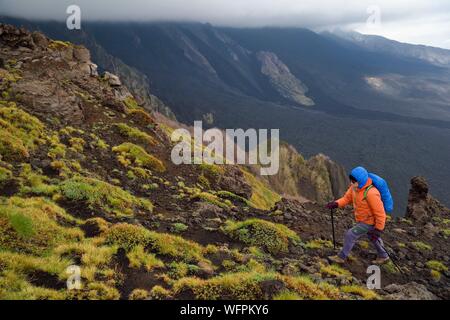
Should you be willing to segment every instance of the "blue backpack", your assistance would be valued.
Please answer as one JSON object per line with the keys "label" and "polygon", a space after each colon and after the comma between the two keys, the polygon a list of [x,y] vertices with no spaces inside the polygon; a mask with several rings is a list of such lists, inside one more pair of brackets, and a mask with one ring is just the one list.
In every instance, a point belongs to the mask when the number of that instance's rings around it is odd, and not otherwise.
{"label": "blue backpack", "polygon": [[392,212],[394,208],[394,202],[387,183],[384,179],[372,173],[369,173],[369,176],[372,180],[372,185],[367,188],[366,189],[364,193],[364,200],[366,199],[368,191],[373,187],[375,187],[380,193],[384,208],[387,213],[392,213]]}

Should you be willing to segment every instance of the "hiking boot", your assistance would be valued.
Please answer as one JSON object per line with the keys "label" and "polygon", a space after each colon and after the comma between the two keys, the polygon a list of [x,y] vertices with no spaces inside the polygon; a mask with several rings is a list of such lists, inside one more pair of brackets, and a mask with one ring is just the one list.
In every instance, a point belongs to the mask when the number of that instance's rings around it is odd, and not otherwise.
{"label": "hiking boot", "polygon": [[386,263],[390,260],[389,257],[384,257],[386,258],[380,257],[379,257],[371,262],[373,263],[371,264],[377,265],[381,265]]}
{"label": "hiking boot", "polygon": [[347,261],[341,258],[337,255],[334,256],[330,256],[329,255],[328,260],[331,262],[339,264],[345,264],[346,262]]}

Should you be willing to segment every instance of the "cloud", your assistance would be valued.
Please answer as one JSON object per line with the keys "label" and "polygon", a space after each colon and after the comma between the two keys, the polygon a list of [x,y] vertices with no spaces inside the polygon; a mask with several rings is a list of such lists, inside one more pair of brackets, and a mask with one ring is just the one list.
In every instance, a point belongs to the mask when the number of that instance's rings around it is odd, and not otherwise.
{"label": "cloud", "polygon": [[[353,29],[367,33],[383,35],[400,41],[435,45],[450,48],[448,32],[450,28],[450,1],[446,0],[294,0],[129,0],[125,1],[103,0],[41,0],[37,1],[21,0],[0,0],[0,14],[32,19],[50,19],[63,20],[67,17],[66,8],[74,3],[81,7],[83,20],[134,21],[185,21],[208,22],[214,25],[244,27],[275,26],[295,26],[321,30],[339,27]],[[370,16],[368,9],[374,6],[380,10],[381,24],[377,30],[367,27],[367,21]]]}

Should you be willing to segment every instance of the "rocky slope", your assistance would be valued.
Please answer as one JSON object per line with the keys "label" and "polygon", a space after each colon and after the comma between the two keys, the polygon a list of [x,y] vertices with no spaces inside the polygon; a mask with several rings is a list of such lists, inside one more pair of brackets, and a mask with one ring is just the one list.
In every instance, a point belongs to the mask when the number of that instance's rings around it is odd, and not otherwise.
{"label": "rocky slope", "polygon": [[[288,198],[294,198],[311,200],[320,203],[325,203],[341,196],[347,190],[348,182],[348,176],[343,167],[337,164],[324,155],[320,154],[310,158],[306,159],[291,146],[285,143],[281,143],[280,148],[280,168],[278,174],[264,177],[270,186],[278,193]],[[257,173],[258,169],[252,172]]]}
{"label": "rocky slope", "polygon": [[[98,76],[85,48],[6,25],[0,25],[0,183],[0,299],[321,299],[349,299],[450,298],[448,263],[449,211],[428,196],[425,180],[417,178],[413,180],[411,198],[413,212],[426,211],[421,222],[414,218],[390,221],[387,226],[385,241],[395,252],[404,273],[399,273],[391,263],[382,267],[382,290],[372,291],[365,288],[366,270],[373,253],[366,242],[361,242],[348,264],[342,267],[328,264],[326,256],[332,253],[329,212],[316,203],[282,198],[264,182],[242,167],[224,166],[174,166],[170,160],[172,121],[159,121],[142,109],[118,77],[108,72]],[[338,210],[336,224],[338,240],[352,222],[350,210]],[[81,288],[67,291],[66,284],[74,264],[81,270]],[[302,165],[330,169],[330,163],[323,155]],[[337,174],[324,190],[341,185],[341,174]]]}
{"label": "rocky slope", "polygon": [[[402,55],[358,46],[347,40],[333,38],[304,29],[292,28],[220,28],[209,24],[191,23],[83,23],[82,35],[77,39],[78,32],[67,30],[65,23],[16,19],[0,17],[0,21],[7,21],[18,26],[24,25],[33,30],[41,30],[55,38],[86,45],[92,49],[93,60],[98,59],[90,40],[100,46],[108,53],[149,78],[151,91],[169,106],[179,120],[190,125],[196,120],[204,118],[221,128],[279,128],[283,138],[308,158],[319,153],[326,154],[349,170],[356,165],[362,165],[390,180],[391,190],[398,203],[394,215],[401,216],[405,213],[409,179],[416,174],[427,177],[435,195],[449,207],[450,191],[445,182],[450,179],[450,171],[444,170],[450,157],[450,145],[448,101],[450,95],[448,69]],[[256,56],[258,52],[272,52],[289,69],[290,73],[309,89],[306,95],[314,101],[314,107],[305,107],[283,97],[261,71],[261,63]],[[114,66],[103,66],[111,72],[116,73]],[[409,46],[406,53],[413,51],[418,46]],[[391,163],[402,163],[400,169]],[[125,79],[121,76],[123,83],[129,86]]]}

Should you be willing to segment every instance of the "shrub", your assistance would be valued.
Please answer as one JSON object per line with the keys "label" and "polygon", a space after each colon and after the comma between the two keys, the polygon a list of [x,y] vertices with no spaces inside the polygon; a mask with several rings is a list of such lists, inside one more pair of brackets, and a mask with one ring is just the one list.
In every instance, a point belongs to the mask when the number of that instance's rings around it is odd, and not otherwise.
{"label": "shrub", "polygon": [[0,166],[0,185],[7,181],[11,179],[13,175],[11,171],[10,170]]}
{"label": "shrub", "polygon": [[50,180],[49,178],[40,174],[40,172],[36,172],[32,170],[31,165],[27,164],[24,164],[20,173],[20,177],[22,178],[22,185],[19,191],[23,194],[31,194],[37,196],[46,196],[50,197],[57,192],[57,186],[55,185],[49,184]]}
{"label": "shrub", "polygon": [[155,126],[155,122],[153,118],[145,111],[141,108],[136,108],[138,109],[128,109],[127,112],[130,116],[131,119],[135,122],[141,125],[148,127],[153,127]]}
{"label": "shrub", "polygon": [[193,277],[180,279],[174,284],[173,289],[176,294],[180,293],[187,289],[192,291],[196,299],[205,300],[229,299],[244,300],[264,299],[263,294],[259,283],[265,280],[276,280],[276,274],[269,273],[265,274],[243,272],[241,273],[234,273],[221,275],[207,280],[205,280]]}
{"label": "shrub", "polygon": [[164,263],[160,260],[155,257],[155,255],[144,252],[144,247],[140,245],[136,245],[127,255],[128,259],[129,259],[131,268],[139,268],[144,267],[147,271],[151,271],[155,268],[160,268],[164,267]]}
{"label": "shrub", "polygon": [[285,226],[280,224],[275,224],[264,220],[256,219],[251,219],[241,222],[227,221],[226,226],[224,230],[226,233],[250,246],[257,246],[261,248],[264,248],[271,253],[275,254],[288,252],[289,243],[292,242],[296,243],[300,241],[300,239],[296,233]]}
{"label": "shrub", "polygon": [[12,251],[20,251],[40,254],[48,250],[60,243],[78,240],[83,238],[83,234],[81,230],[77,228],[69,228],[61,226],[60,223],[74,224],[75,220],[62,209],[50,201],[42,198],[26,198],[12,197],[0,203],[0,232],[2,235],[0,238],[0,247],[8,249]]}
{"label": "shrub", "polygon": [[128,216],[132,215],[135,208],[152,212],[153,208],[152,203],[148,200],[135,197],[121,188],[96,179],[83,177],[73,177],[62,182],[59,187],[62,194],[66,199],[73,201],[84,201],[89,207],[91,209],[100,211],[117,216]]}
{"label": "shrub", "polygon": [[4,160],[9,161],[22,161],[29,158],[29,154],[28,149],[24,146],[23,141],[12,134],[7,130],[0,128],[0,154]]}
{"label": "shrub", "polygon": [[146,300],[149,296],[149,292],[143,289],[136,289],[132,291],[129,296],[129,300]]}
{"label": "shrub", "polygon": [[320,272],[327,275],[336,277],[340,277],[350,279],[352,278],[352,273],[336,264],[331,265],[327,265],[321,264]]}
{"label": "shrub", "polygon": [[131,96],[129,96],[123,101],[126,107],[130,109],[138,109],[139,107],[139,106],[136,100]]}
{"label": "shrub", "polygon": [[119,154],[118,159],[122,164],[131,164],[131,162],[138,166],[142,166],[147,168],[152,169],[158,172],[165,172],[165,167],[162,161],[153,156],[149,154],[141,147],[131,143],[124,143],[120,145],[113,148],[113,151]]}
{"label": "shrub", "polygon": [[218,191],[217,194],[220,198],[228,199],[229,200],[234,201],[245,204],[245,205],[250,206],[251,204],[248,200],[231,192],[227,191]]}
{"label": "shrub", "polygon": [[55,50],[60,50],[71,47],[72,45],[70,42],[57,40],[51,40],[48,46],[50,49]]}
{"label": "shrub", "polygon": [[273,299],[274,300],[302,300],[302,297],[297,293],[293,291],[288,290],[284,290],[274,296]]}
{"label": "shrub", "polygon": [[150,145],[152,146],[157,144],[156,140],[153,137],[146,133],[136,128],[128,126],[127,124],[123,123],[118,123],[114,125],[118,130],[121,135],[127,138],[132,139],[132,141],[145,145]]}
{"label": "shrub", "polygon": [[188,228],[188,226],[182,223],[173,223],[171,227],[171,231],[175,233],[181,233],[187,230]]}
{"label": "shrub", "polygon": [[306,248],[311,249],[315,249],[332,248],[333,246],[333,244],[328,240],[318,239],[314,239],[309,241],[305,244],[305,246]]}
{"label": "shrub", "polygon": [[444,272],[448,271],[448,267],[443,264],[442,262],[434,260],[431,260],[426,263],[427,267],[431,269],[431,270],[435,270],[440,272]]}
{"label": "shrub", "polygon": [[129,252],[137,246],[141,246],[147,250],[162,255],[169,256],[176,259],[180,259],[186,262],[208,261],[203,256],[204,248],[200,245],[192,241],[186,240],[181,237],[168,234],[150,231],[140,226],[136,226],[123,223],[112,226],[105,234],[106,244],[113,244],[123,248]]}
{"label": "shrub", "polygon": [[41,144],[43,142],[44,132],[44,125],[35,117],[16,107],[15,103],[11,103],[6,106],[0,107],[0,153],[5,161],[21,161],[29,157],[29,152],[35,149],[37,145]]}
{"label": "shrub", "polygon": [[430,270],[430,274],[432,278],[436,281],[439,281],[440,280],[442,275],[441,274],[439,271],[435,270]]}
{"label": "shrub", "polygon": [[355,285],[352,285],[348,286],[344,286],[340,288],[343,292],[357,295],[365,299],[366,300],[378,300],[379,298],[378,294],[374,291],[366,288]]}
{"label": "shrub", "polygon": [[199,192],[201,193],[197,193],[192,196],[191,195],[191,200],[199,200],[210,203],[219,207],[226,210],[229,210],[232,205],[228,200],[223,200],[216,196],[210,193],[206,192]]}
{"label": "shrub", "polygon": [[84,149],[85,142],[84,139],[76,137],[72,137],[74,138],[70,138],[69,142],[71,146],[72,149],[78,152],[82,153]]}
{"label": "shrub", "polygon": [[317,284],[312,281],[312,279],[307,276],[299,276],[293,277],[287,276],[283,276],[282,278],[286,284],[287,288],[288,289],[298,293],[303,299],[314,300],[324,300],[331,299],[335,300],[341,298],[341,294],[339,290],[335,287],[325,282],[321,282]]}
{"label": "shrub", "polygon": [[142,227],[124,223],[119,223],[121,224],[116,224],[109,228],[105,233],[105,240],[106,244],[111,244],[116,245],[124,249],[129,252],[137,246],[141,246],[145,248],[150,242],[151,238],[150,231]]}
{"label": "shrub", "polygon": [[214,164],[206,164],[204,163],[199,165],[200,170],[202,171],[202,176],[203,174],[208,180],[213,182],[215,183],[223,176],[225,172],[224,168]]}
{"label": "shrub", "polygon": [[158,285],[153,287],[150,293],[151,298],[155,300],[162,300],[170,298],[171,294],[170,291]]}

